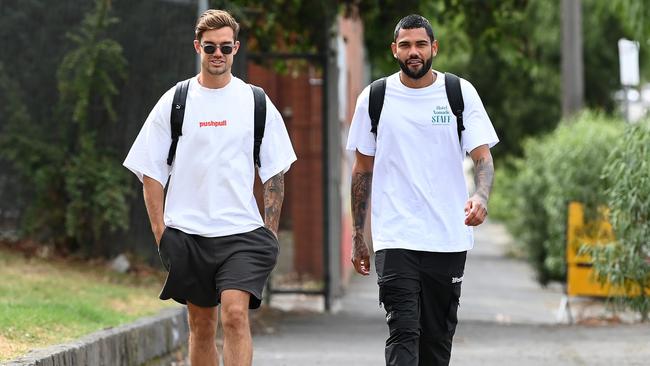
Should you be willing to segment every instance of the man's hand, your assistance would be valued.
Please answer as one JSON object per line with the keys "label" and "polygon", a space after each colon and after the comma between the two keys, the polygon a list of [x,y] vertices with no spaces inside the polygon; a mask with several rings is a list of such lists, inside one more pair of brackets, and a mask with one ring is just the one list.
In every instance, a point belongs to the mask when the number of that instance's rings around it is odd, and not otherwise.
{"label": "man's hand", "polygon": [[465,225],[472,226],[477,226],[483,223],[487,215],[487,203],[483,200],[479,198],[476,195],[471,197],[467,202],[464,209],[465,211]]}
{"label": "man's hand", "polygon": [[351,260],[354,266],[356,271],[360,274],[365,276],[369,275],[370,271],[370,262],[369,249],[365,242],[362,234],[353,234],[353,243],[352,256]]}

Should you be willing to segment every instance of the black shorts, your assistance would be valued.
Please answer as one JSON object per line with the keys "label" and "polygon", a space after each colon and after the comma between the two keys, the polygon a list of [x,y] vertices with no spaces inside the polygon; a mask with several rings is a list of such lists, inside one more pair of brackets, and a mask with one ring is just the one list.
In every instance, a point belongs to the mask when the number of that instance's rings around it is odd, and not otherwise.
{"label": "black shorts", "polygon": [[163,233],[158,250],[162,263],[169,272],[159,297],[163,300],[172,299],[182,304],[191,303],[205,308],[219,305],[222,291],[229,289],[235,289],[245,291],[251,294],[249,308],[254,309],[260,307],[263,290],[270,273],[276,264],[279,248],[277,240],[272,232],[264,226],[250,232],[211,238],[187,234],[177,229],[167,227]]}

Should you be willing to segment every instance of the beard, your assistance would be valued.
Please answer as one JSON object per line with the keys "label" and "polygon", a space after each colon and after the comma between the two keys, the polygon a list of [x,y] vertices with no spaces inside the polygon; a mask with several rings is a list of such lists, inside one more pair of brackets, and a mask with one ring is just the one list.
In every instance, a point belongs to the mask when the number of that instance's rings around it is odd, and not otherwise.
{"label": "beard", "polygon": [[[411,70],[406,63],[399,59],[398,58],[398,62],[403,73],[407,76],[412,79],[419,79],[428,73],[432,66],[432,62],[433,56],[425,61],[421,59],[423,62],[422,66],[419,70],[415,71]],[[415,59],[420,59],[416,57]]]}

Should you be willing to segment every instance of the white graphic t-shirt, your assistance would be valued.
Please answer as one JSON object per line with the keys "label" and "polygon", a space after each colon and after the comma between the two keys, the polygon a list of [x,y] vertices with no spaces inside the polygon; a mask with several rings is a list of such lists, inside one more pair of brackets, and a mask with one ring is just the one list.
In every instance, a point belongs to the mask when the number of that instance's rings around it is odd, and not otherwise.
{"label": "white graphic t-shirt", "polygon": [[371,131],[371,123],[368,113],[369,87],[365,88],[358,99],[348,138],[347,149],[374,157],[371,202],[371,228],[374,250],[396,248],[435,252],[457,252],[473,248],[473,229],[464,224],[465,215],[464,209],[468,196],[462,165],[464,154],[481,145],[494,146],[499,140],[475,88],[467,80],[461,79],[461,88],[464,101],[463,121],[465,128],[462,134],[462,150],[458,138],[456,118],[451,111],[446,94],[444,73],[434,71],[437,75],[436,81],[428,87],[416,89],[409,88],[402,84],[397,73],[387,77],[385,98],[376,137]]}
{"label": "white graphic t-shirt", "polygon": [[[167,166],[167,158],[171,142],[170,116],[175,87],[166,92],[151,111],[123,164],[142,181],[144,175],[156,180],[164,186],[169,181],[164,213],[165,225],[187,233],[210,237],[216,237],[247,232],[264,225],[253,194],[255,168],[253,160],[254,110],[253,93],[249,85],[234,76],[224,88],[212,89],[202,87],[194,76],[190,82],[185,108],[183,125],[172,167]],[[266,103],[267,107],[265,130],[260,150],[261,167],[258,172],[263,183],[278,173],[287,171],[296,159],[285,125],[279,112],[267,96]]]}

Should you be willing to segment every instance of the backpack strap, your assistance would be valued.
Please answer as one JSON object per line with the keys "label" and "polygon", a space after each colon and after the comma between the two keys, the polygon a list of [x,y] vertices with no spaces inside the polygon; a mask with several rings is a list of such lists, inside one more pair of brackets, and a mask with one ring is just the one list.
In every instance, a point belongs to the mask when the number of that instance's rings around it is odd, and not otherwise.
{"label": "backpack strap", "polygon": [[261,88],[251,84],[250,86],[253,92],[254,98],[254,138],[253,159],[254,163],[258,168],[261,167],[260,154],[260,148],[264,134],[266,117],[266,96],[264,90]]}
{"label": "backpack strap", "polygon": [[179,137],[182,135],[182,129],[184,117],[185,106],[190,79],[188,79],[177,83],[175,91],[172,105],[170,122],[171,126],[171,134],[172,140],[169,151],[167,160],[167,164],[171,167],[175,155]]}
{"label": "backpack strap", "polygon": [[445,73],[445,87],[447,98],[452,110],[452,113],[456,116],[457,124],[457,130],[459,139],[459,143],[461,143],[461,149],[462,149],[462,142],[461,142],[462,132],[465,128],[463,124],[463,119],[464,103],[460,83],[460,78],[452,73]]}
{"label": "backpack strap", "polygon": [[369,115],[371,122],[371,132],[377,135],[377,129],[381,113],[383,106],[386,87],[386,77],[376,80],[371,83],[369,95]]}

